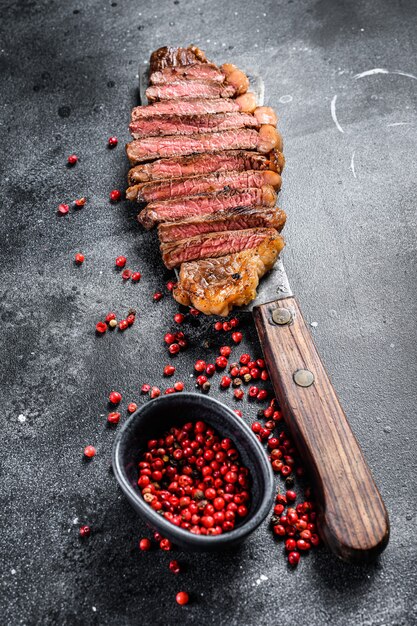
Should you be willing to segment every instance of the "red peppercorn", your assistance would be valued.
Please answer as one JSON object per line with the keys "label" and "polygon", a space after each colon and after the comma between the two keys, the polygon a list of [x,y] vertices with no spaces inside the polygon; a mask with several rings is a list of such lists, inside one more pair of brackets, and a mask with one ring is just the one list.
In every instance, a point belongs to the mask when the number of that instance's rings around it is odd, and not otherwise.
{"label": "red peppercorn", "polygon": [[198,386],[202,387],[207,381],[207,377],[204,375],[200,375],[196,378],[196,382]]}
{"label": "red peppercorn", "polygon": [[215,361],[216,365],[219,369],[225,369],[227,366],[227,362],[228,364],[227,358],[224,356],[218,356]]}
{"label": "red peppercorn", "polygon": [[109,148],[114,148],[118,143],[118,138],[115,136],[111,136],[108,140],[108,144]]}
{"label": "red peppercorn", "polygon": [[165,376],[172,376],[175,372],[176,368],[172,365],[168,365],[164,367],[164,371],[163,372]]}
{"label": "red peppercorn", "polygon": [[171,560],[169,563],[169,570],[175,574],[179,574],[181,570],[178,561],[174,560]]}
{"label": "red peppercorn", "polygon": [[156,302],[160,301],[163,297],[163,295],[161,291],[156,291],[153,295],[153,300]]}
{"label": "red peppercorn", "polygon": [[242,365],[246,365],[250,362],[251,358],[249,354],[242,354],[239,360],[239,361]]}
{"label": "red peppercorn", "polygon": [[258,393],[259,393],[259,389],[255,386],[251,386],[249,389],[249,390],[248,394],[250,398],[254,398],[257,397]]}
{"label": "red peppercorn", "polygon": [[119,422],[121,415],[119,412],[112,412],[108,414],[107,421],[112,424],[116,424]]}
{"label": "red peppercorn", "polygon": [[199,372],[203,372],[206,368],[206,362],[202,360],[197,360],[194,366],[195,371]]}
{"label": "red peppercorn", "polygon": [[132,402],[133,403],[129,403],[127,409],[128,413],[134,413],[137,409],[138,408],[136,403]]}
{"label": "red peppercorn", "polygon": [[103,322],[98,322],[96,325],[96,332],[101,335],[105,333],[107,329],[107,325]]}
{"label": "red peppercorn", "polygon": [[268,392],[265,390],[260,390],[258,394],[257,395],[257,399],[258,401],[262,401],[266,399],[268,396]]}
{"label": "red peppercorn", "polygon": [[242,412],[239,410],[235,409],[234,412],[240,417],[242,417]]}
{"label": "red peppercorn", "polygon": [[111,321],[116,319],[116,314],[113,312],[109,312],[106,316],[105,320],[108,324]]}
{"label": "red peppercorn", "polygon": [[77,155],[73,154],[68,156],[67,161],[68,165],[70,165],[72,166],[76,164],[78,160],[78,159]]}
{"label": "red peppercorn", "polygon": [[121,275],[123,280],[127,280],[131,278],[132,273],[130,269],[124,269]]}
{"label": "red peppercorn", "polygon": [[174,383],[174,390],[177,392],[182,392],[184,389],[184,383],[180,381],[178,381]]}
{"label": "red peppercorn", "polygon": [[227,332],[231,330],[232,328],[230,322],[223,322],[222,326],[223,330],[223,331]]}
{"label": "red peppercorn", "polygon": [[153,399],[159,397],[161,394],[161,392],[159,388],[154,386],[151,389],[150,395],[151,399]]}
{"label": "red peppercorn", "polygon": [[75,263],[78,265],[82,264],[84,262],[85,258],[83,254],[81,253],[76,253],[75,256]]}
{"label": "red peppercorn", "polygon": [[169,345],[175,342],[176,340],[176,338],[174,334],[172,333],[166,333],[164,336],[164,341]]}
{"label": "red peppercorn", "polygon": [[69,205],[64,203],[60,203],[58,207],[58,213],[61,215],[66,215],[69,211]]}
{"label": "red peppercorn", "polygon": [[291,552],[295,550],[297,545],[295,540],[291,538],[288,538],[285,543],[285,547],[288,552]]}
{"label": "red peppercorn", "polygon": [[176,285],[177,284],[171,281],[169,281],[166,283],[166,287],[168,291],[172,292]]}
{"label": "red peppercorn", "polygon": [[303,539],[299,539],[298,541],[297,539],[297,549],[302,551],[306,551],[310,549],[311,548],[311,544]]}
{"label": "red peppercorn", "polygon": [[161,540],[159,546],[161,550],[168,551],[169,551],[172,549],[172,545],[169,539],[164,538],[162,539]]}
{"label": "red peppercorn", "polygon": [[261,378],[264,382],[265,381],[269,379],[269,375],[267,371],[268,370],[262,370],[261,373]]}
{"label": "red peppercorn", "polygon": [[209,376],[211,376],[215,374],[216,370],[216,368],[214,364],[207,364],[206,369],[206,374]]}
{"label": "red peppercorn", "polygon": [[185,316],[181,313],[177,313],[176,315],[175,313],[173,320],[178,324],[182,324],[185,318]]}
{"label": "red peppercorn", "polygon": [[239,400],[240,400],[244,397],[244,393],[242,389],[235,389],[234,392],[234,397]]}
{"label": "red peppercorn", "polygon": [[200,311],[195,308],[191,307],[189,310],[189,312],[192,316],[197,317],[200,313]]}
{"label": "red peppercorn", "polygon": [[79,528],[79,533],[80,537],[86,538],[90,536],[91,532],[91,530],[89,526],[88,525],[84,525]]}
{"label": "red peppercorn", "polygon": [[125,319],[124,319],[120,321],[118,325],[120,331],[123,331],[127,329],[129,325],[128,321]]}
{"label": "red peppercorn", "polygon": [[294,491],[290,490],[288,490],[286,491],[286,495],[287,501],[288,501],[292,502],[296,500],[297,496],[297,495]]}
{"label": "red peppercorn", "polygon": [[222,322],[219,321],[214,324],[214,328],[217,332],[218,331],[222,330],[223,326]]}
{"label": "red peppercorn", "polygon": [[231,336],[234,343],[238,344],[242,341],[243,337],[242,333],[238,331],[233,333],[232,334]]}
{"label": "red peppercorn", "polygon": [[126,319],[127,322],[129,326],[133,325],[136,319],[136,316],[134,314],[130,314]]}
{"label": "red peppercorn", "polygon": [[180,592],[176,594],[176,602],[180,605],[184,605],[188,604],[189,600],[189,596],[187,592],[183,591]]}
{"label": "red peppercorn", "polygon": [[170,353],[170,354],[174,355],[178,353],[180,351],[180,347],[178,343],[172,343],[169,347],[168,349]]}
{"label": "red peppercorn", "polygon": [[141,277],[141,273],[137,271],[131,274],[131,278],[132,282],[136,282],[140,281]]}
{"label": "red peppercorn", "polygon": [[123,268],[126,264],[127,260],[125,256],[118,256],[115,261],[115,265],[120,268]]}
{"label": "red peppercorn", "polygon": [[85,197],[83,197],[76,199],[74,202],[74,208],[80,209],[81,208],[85,205],[87,200]]}
{"label": "red peppercorn", "polygon": [[220,383],[220,387],[224,389],[226,389],[230,387],[231,383],[231,378],[228,376],[223,376],[221,379]]}
{"label": "red peppercorn", "polygon": [[300,559],[300,555],[299,552],[295,551],[293,551],[288,554],[288,561],[291,566],[296,567],[298,564]]}
{"label": "red peppercorn", "polygon": [[94,446],[90,445],[89,445],[84,448],[84,453],[85,457],[89,458],[93,458],[96,454],[96,450]]}
{"label": "red peppercorn", "polygon": [[281,524],[278,524],[273,526],[273,532],[276,536],[280,536],[281,537],[285,536],[286,532],[285,526]]}
{"label": "red peppercorn", "polygon": [[141,392],[142,394],[146,394],[150,392],[151,387],[150,385],[145,383],[146,384],[143,384],[141,388]]}
{"label": "red peppercorn", "polygon": [[222,346],[219,351],[221,356],[228,358],[230,356],[231,352],[231,348],[228,346]]}
{"label": "red peppercorn", "polygon": [[239,319],[237,318],[233,318],[230,320],[230,324],[232,327],[233,328],[237,327],[239,324]]}
{"label": "red peppercorn", "polygon": [[116,405],[120,403],[122,399],[122,395],[119,393],[121,392],[113,391],[109,394],[109,402],[112,404]]}
{"label": "red peppercorn", "polygon": [[151,548],[151,541],[147,538],[142,538],[139,542],[139,549],[142,551],[149,551]]}
{"label": "red peppercorn", "polygon": [[121,200],[122,195],[120,191],[115,189],[110,192],[110,201],[113,202],[117,202]]}

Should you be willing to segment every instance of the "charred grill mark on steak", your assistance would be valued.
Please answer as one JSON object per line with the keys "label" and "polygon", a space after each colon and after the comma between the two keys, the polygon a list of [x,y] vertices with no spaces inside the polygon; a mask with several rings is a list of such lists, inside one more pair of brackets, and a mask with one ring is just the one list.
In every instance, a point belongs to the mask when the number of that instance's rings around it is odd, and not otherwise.
{"label": "charred grill mark on steak", "polygon": [[150,70],[151,74],[169,67],[185,66],[197,63],[207,63],[207,59],[205,53],[196,46],[192,45],[186,48],[182,47],[161,47],[152,53],[150,59]]}

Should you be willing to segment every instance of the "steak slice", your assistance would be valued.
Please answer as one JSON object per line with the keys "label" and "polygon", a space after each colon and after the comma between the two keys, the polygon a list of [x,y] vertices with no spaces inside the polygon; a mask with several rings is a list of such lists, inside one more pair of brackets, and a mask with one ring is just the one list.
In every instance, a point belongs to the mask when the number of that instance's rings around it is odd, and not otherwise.
{"label": "steak slice", "polygon": [[274,207],[277,198],[277,194],[273,188],[269,186],[265,186],[261,188],[222,191],[214,194],[207,194],[198,196],[182,197],[169,200],[150,203],[141,212],[138,216],[138,221],[147,229],[151,229],[156,223],[177,221],[189,218],[211,214],[236,207],[251,206],[259,206]]}
{"label": "steak slice", "polygon": [[152,53],[150,59],[150,74],[156,72],[168,67],[184,66],[199,63],[206,63],[207,59],[205,53],[196,46],[191,45],[186,48],[182,47],[161,47]]}
{"label": "steak slice", "polygon": [[161,116],[146,118],[131,122],[129,126],[129,130],[134,139],[138,139],[150,136],[179,135],[190,135],[200,133],[220,132],[224,130],[244,128],[255,128],[259,129],[260,124],[255,116],[247,113],[237,112],[230,113],[210,114],[187,116],[179,116],[175,115]]}
{"label": "steak slice", "polygon": [[240,207],[226,211],[222,211],[215,214],[189,219],[179,222],[169,222],[160,224],[158,228],[158,234],[159,238],[162,243],[184,239],[200,235],[211,232],[217,232],[237,230],[243,230],[251,228],[274,228],[279,232],[283,229],[286,219],[286,213],[281,209],[277,208],[255,207]]}
{"label": "steak slice", "polygon": [[170,270],[184,262],[201,259],[218,257],[255,248],[265,241],[271,241],[282,238],[274,228],[253,228],[244,230],[217,232],[200,235],[190,238],[168,243],[162,243],[160,247],[163,261],[166,267]]}
{"label": "steak slice", "polygon": [[242,306],[250,303],[256,296],[256,291],[261,277],[272,268],[284,245],[283,238],[275,238],[275,239],[263,241],[257,248],[217,258],[212,258],[182,263],[179,273],[179,281],[173,292],[175,300],[184,306],[192,306],[208,315],[228,315],[234,306]]}
{"label": "steak slice", "polygon": [[[244,110],[248,107],[242,108],[240,98],[234,99],[226,99],[222,98],[214,99],[195,98],[188,100],[172,100],[156,102],[148,105],[134,107],[131,114],[131,120],[134,121],[142,118],[151,117],[158,115],[189,115],[230,112]],[[256,104],[251,108],[252,112],[256,108]],[[251,94],[247,93],[244,97],[248,98]],[[256,103],[254,94],[251,95]]]}
{"label": "steak slice", "polygon": [[139,140],[134,140],[126,146],[127,155],[131,163],[135,164],[161,158],[207,152],[217,152],[225,150],[256,150],[265,154],[276,148],[282,152],[282,141],[278,132],[273,126],[266,125],[261,127],[259,132],[253,129],[238,129],[220,132],[186,136],[178,136],[172,135],[161,137],[150,137]]}
{"label": "steak slice", "polygon": [[254,170],[263,170],[267,169],[281,173],[284,166],[284,156],[275,150],[268,155],[262,155],[258,153],[249,151],[225,151],[217,153],[204,153],[190,156],[162,159],[134,167],[129,171],[128,180],[130,186],[137,183],[170,178],[178,178],[212,173],[225,170],[233,171]]}
{"label": "steak slice", "polygon": [[207,175],[184,178],[172,179],[139,184],[128,188],[126,192],[127,199],[132,200],[136,198],[138,202],[150,202],[160,200],[165,200],[181,196],[191,196],[216,192],[226,189],[238,189],[262,187],[266,185],[270,185],[276,189],[281,188],[281,176],[275,172],[269,170],[261,171],[247,170],[240,172],[220,172]]}
{"label": "steak slice", "polygon": [[184,80],[176,80],[175,82],[159,85],[154,85],[147,88],[145,93],[148,101],[152,102],[156,100],[168,100],[180,98],[186,99],[195,98],[229,98],[236,95],[236,88],[232,85],[220,84],[214,81],[202,80],[196,80],[192,81]]}
{"label": "steak slice", "polygon": [[196,63],[191,65],[181,66],[167,67],[150,75],[149,83],[153,85],[157,85],[169,83],[176,81],[177,79],[196,80],[209,80],[221,83],[225,82],[225,73],[215,65],[211,63]]}

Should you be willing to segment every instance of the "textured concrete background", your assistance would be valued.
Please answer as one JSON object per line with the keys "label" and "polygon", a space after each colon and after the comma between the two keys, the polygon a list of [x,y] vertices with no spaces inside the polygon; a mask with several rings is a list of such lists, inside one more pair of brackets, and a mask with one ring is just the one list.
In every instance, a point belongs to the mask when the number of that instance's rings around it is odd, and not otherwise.
{"label": "textured concrete background", "polygon": [[[103,1],[3,0],[1,7],[1,129],[3,165],[1,180],[2,217],[1,240],[2,399],[1,510],[1,624],[224,624],[228,626],[265,624],[408,625],[417,623],[415,453],[416,427],[416,163],[416,2],[408,1],[335,2],[331,0],[270,2]],[[280,204],[288,211],[286,266],[308,321],[317,323],[314,336],[386,502],[392,523],[391,542],[378,563],[362,568],[339,563],[323,548],[306,557],[295,572],[289,570],[266,524],[237,552],[210,556],[176,555],[189,565],[180,579],[168,572],[166,553],[139,554],[136,542],[146,531],[118,489],[108,467],[114,433],[105,427],[106,397],[111,388],[121,389],[126,400],[138,399],[140,385],[147,380],[164,385],[160,373],[167,360],[162,340],[176,307],[169,298],[155,305],[150,295],[170,277],[162,268],[154,236],[142,232],[134,220],[135,210],[126,203],[110,206],[107,193],[114,187],[123,188],[127,166],[123,149],[130,109],[136,102],[137,64],[158,46],[191,42],[201,45],[215,61],[233,61],[263,74],[266,86],[266,101],[278,110],[288,158]],[[139,323],[125,333],[95,338],[94,325],[111,308],[122,315],[130,305],[139,308]],[[186,327],[194,345],[177,360],[179,375],[192,390],[192,364],[210,333],[208,320]],[[139,285],[124,285],[112,266],[117,254],[127,254],[131,268],[140,268],[144,278]],[[88,206],[61,219],[55,214],[57,204],[86,194]],[[355,75],[374,67],[414,74],[414,78],[392,73],[354,79]],[[244,349],[259,353],[254,330],[248,318]],[[174,596],[182,588],[192,593],[192,603],[184,609],[175,605]],[[81,460],[84,445],[96,444],[99,455],[88,465]],[[80,542],[76,520],[92,524],[92,538]],[[119,135],[120,147],[110,152],[105,143],[111,134]],[[70,171],[64,163],[71,152],[79,154],[79,164]],[[72,258],[78,250],[87,256],[83,267],[75,268]],[[252,420],[257,409],[244,405],[244,419]],[[337,117],[342,133],[330,115],[335,95]],[[261,573],[269,580],[255,584]]]}

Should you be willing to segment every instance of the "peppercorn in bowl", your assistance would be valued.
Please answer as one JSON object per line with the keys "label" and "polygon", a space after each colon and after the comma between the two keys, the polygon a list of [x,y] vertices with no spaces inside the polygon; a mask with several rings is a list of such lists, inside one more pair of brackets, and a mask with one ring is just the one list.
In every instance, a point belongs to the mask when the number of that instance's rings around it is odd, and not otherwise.
{"label": "peppercorn in bowl", "polygon": [[239,544],[260,525],[270,511],[274,498],[272,469],[262,446],[249,428],[235,412],[218,401],[196,394],[189,393],[180,395],[173,394],[158,398],[144,405],[132,415],[118,434],[113,449],[113,469],[120,486],[133,507],[150,527],[179,547],[193,551],[221,550]]}

